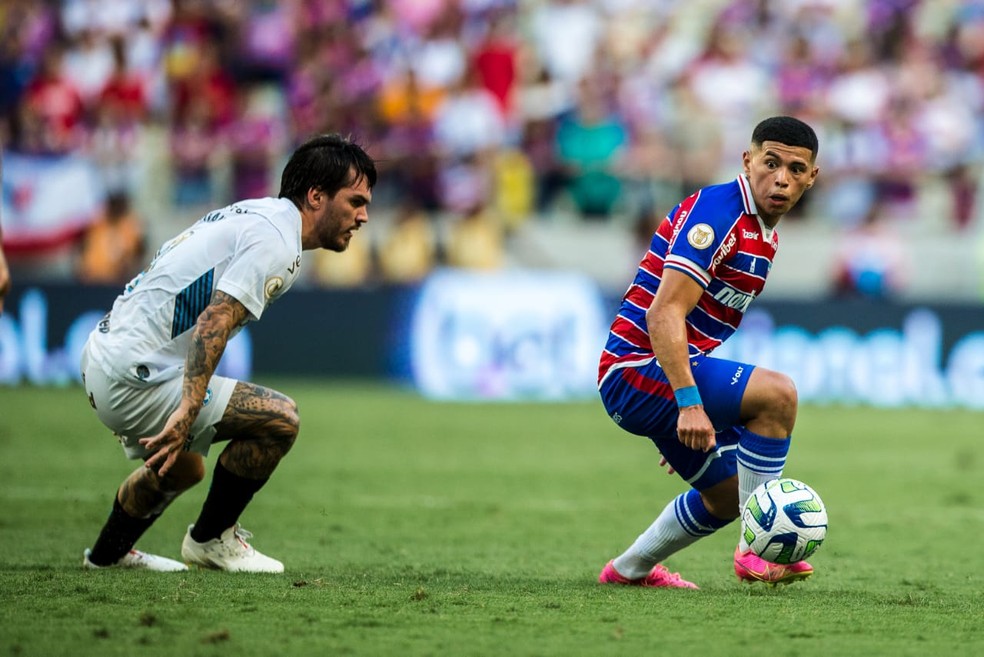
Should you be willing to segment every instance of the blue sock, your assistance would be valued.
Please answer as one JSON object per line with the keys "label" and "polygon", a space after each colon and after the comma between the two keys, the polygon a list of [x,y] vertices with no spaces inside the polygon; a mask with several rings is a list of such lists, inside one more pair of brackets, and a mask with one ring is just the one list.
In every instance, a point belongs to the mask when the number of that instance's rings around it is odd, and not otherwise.
{"label": "blue sock", "polygon": [[692,536],[699,537],[707,536],[730,523],[731,521],[713,516],[706,508],[698,490],[691,489],[677,497],[674,502],[676,517],[685,532]]}

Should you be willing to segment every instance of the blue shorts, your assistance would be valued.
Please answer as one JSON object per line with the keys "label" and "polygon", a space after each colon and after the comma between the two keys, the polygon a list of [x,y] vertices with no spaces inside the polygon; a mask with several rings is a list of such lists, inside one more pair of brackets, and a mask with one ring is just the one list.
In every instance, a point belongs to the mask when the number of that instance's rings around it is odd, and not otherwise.
{"label": "blue shorts", "polygon": [[650,438],[675,471],[696,489],[703,490],[734,476],[737,471],[735,453],[740,432],[740,413],[741,401],[754,365],[704,356],[691,357],[692,372],[703,402],[704,409],[716,430],[717,447],[709,452],[690,449],[679,441],[676,434],[678,411],[672,389],[661,367],[653,358],[634,365],[615,365],[603,379],[600,388],[601,398],[608,414],[620,427],[631,433]]}

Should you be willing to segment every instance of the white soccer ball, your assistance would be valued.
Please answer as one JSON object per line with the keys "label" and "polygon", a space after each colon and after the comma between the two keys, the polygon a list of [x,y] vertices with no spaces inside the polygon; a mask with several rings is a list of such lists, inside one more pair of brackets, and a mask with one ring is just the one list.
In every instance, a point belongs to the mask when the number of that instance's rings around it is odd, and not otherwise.
{"label": "white soccer ball", "polygon": [[825,539],[828,521],[825,505],[818,494],[807,484],[791,478],[781,478],[768,481],[755,489],[742,507],[741,516],[741,529],[743,537],[754,553],[769,562],[780,564],[790,564],[807,559],[818,549]]}

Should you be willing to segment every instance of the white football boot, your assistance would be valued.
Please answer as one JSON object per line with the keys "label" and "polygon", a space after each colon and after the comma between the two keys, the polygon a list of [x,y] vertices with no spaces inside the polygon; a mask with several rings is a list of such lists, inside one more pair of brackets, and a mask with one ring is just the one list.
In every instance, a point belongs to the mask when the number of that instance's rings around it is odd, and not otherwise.
{"label": "white football boot", "polygon": [[188,564],[231,572],[280,573],[284,572],[284,564],[257,551],[247,541],[253,535],[236,524],[223,532],[219,538],[200,543],[191,538],[191,531],[194,525],[190,525],[182,544],[182,556]]}
{"label": "white football boot", "polygon": [[135,550],[131,550],[114,564],[106,566],[98,566],[90,561],[91,549],[84,549],[83,568],[88,569],[118,568],[139,569],[161,572],[172,572],[187,571],[188,567],[183,563],[172,559]]}

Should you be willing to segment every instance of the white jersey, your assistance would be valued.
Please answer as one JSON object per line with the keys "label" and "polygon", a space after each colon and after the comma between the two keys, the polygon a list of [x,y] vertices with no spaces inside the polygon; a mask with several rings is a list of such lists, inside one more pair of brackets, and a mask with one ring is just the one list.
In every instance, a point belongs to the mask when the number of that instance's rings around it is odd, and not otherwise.
{"label": "white jersey", "polygon": [[89,337],[90,354],[104,370],[129,379],[155,383],[178,376],[182,371],[190,344],[191,330],[216,291],[220,290],[238,300],[249,312],[248,322],[258,320],[267,306],[292,286],[298,276],[301,262],[301,215],[290,199],[266,198],[242,201],[210,213],[161,247],[146,270],[135,277],[115,301],[111,311]]}

